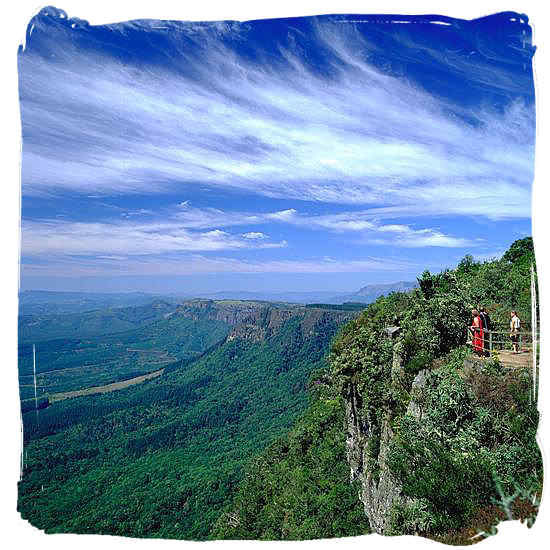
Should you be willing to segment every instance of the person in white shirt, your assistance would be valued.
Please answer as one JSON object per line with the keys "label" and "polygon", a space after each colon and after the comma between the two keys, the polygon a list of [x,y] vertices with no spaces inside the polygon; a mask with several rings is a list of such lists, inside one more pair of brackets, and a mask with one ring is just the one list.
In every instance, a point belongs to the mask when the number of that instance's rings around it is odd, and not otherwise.
{"label": "person in white shirt", "polygon": [[511,311],[510,330],[510,336],[512,343],[514,353],[519,353],[519,335],[521,324],[521,322],[518,316],[516,311]]}

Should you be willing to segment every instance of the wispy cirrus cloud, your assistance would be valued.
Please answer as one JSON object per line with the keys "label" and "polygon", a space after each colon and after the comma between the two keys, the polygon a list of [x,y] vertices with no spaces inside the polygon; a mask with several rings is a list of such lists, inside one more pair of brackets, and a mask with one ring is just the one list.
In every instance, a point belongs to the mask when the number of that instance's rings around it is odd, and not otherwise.
{"label": "wispy cirrus cloud", "polygon": [[105,258],[111,255],[138,256],[178,252],[188,252],[234,250],[253,248],[281,248],[287,246],[286,241],[271,242],[266,234],[261,239],[243,235],[235,235],[219,229],[204,231],[190,231],[181,225],[173,222],[156,222],[141,224],[126,222],[111,223],[99,222],[73,222],[57,220],[45,220],[43,221],[24,221],[22,228],[22,250],[24,255],[47,258],[53,255],[100,255]]}
{"label": "wispy cirrus cloud", "polygon": [[404,224],[382,224],[370,214],[360,211],[329,215],[310,215],[300,214],[294,209],[260,213],[234,212],[211,208],[195,208],[186,204],[162,219],[135,222],[132,217],[98,222],[78,222],[62,219],[24,220],[22,227],[22,251],[24,255],[47,258],[53,255],[96,255],[107,257],[114,255],[141,256],[178,252],[213,252],[227,250],[240,250],[284,248],[288,246],[287,240],[273,241],[265,232],[258,229],[242,232],[224,230],[235,226],[264,227],[267,223],[291,226],[304,231],[328,231],[332,233],[350,233],[358,238],[359,242],[407,247],[464,247],[478,244],[468,239],[447,235],[436,229],[426,228],[416,229]]}
{"label": "wispy cirrus cloud", "polygon": [[[62,22],[46,23],[40,17],[19,60],[23,139],[23,194],[22,273],[36,284],[54,285],[57,277],[140,275],[198,275],[210,273],[259,273],[263,284],[280,284],[279,273],[343,274],[337,277],[289,277],[290,284],[310,279],[348,288],[378,271],[388,278],[421,272],[429,261],[443,267],[463,249],[481,254],[502,248],[520,231],[528,231],[533,171],[534,122],[528,49],[520,55],[498,45],[499,58],[491,57],[493,44],[480,44],[471,28],[466,51],[442,52],[464,28],[435,35],[417,30],[389,30],[383,25],[355,25],[323,19],[290,23],[167,23],[167,32],[154,30],[147,21],[73,31]],[[378,255],[395,254],[398,247],[401,259]],[[272,30],[267,34],[258,29],[265,24]]]}
{"label": "wispy cirrus cloud", "polygon": [[187,31],[200,45],[200,55],[190,55],[182,42],[172,44],[174,55],[179,55],[188,68],[178,73],[158,67],[122,64],[111,57],[71,50],[71,45],[51,43],[54,57],[47,59],[28,52],[20,59],[24,143],[23,170],[23,194],[28,196],[67,191],[83,193],[156,193],[199,185],[244,191],[268,197],[370,206],[381,215],[480,215],[495,219],[530,216],[530,187],[533,175],[534,112],[520,101],[512,102],[503,113],[487,107],[470,111],[433,96],[399,77],[383,74],[372,67],[361,53],[367,46],[364,37],[343,25],[324,23],[317,28],[314,40],[330,53],[330,76],[313,72],[290,42],[280,49],[282,62],[275,66],[247,60],[223,44],[216,33],[189,27]]}
{"label": "wispy cirrus cloud", "polygon": [[388,244],[410,248],[430,246],[441,247],[460,247],[475,246],[480,244],[470,239],[449,235],[436,228],[415,228],[405,224],[387,223],[382,223],[374,210],[342,212],[338,214],[318,215],[301,214],[294,208],[273,212],[255,214],[243,212],[229,212],[211,208],[193,208],[189,203],[180,211],[176,212],[175,216],[182,225],[189,227],[207,228],[237,225],[249,225],[269,223],[273,222],[295,226],[307,230],[326,230],[337,233],[351,233],[361,234],[363,241],[375,244]]}

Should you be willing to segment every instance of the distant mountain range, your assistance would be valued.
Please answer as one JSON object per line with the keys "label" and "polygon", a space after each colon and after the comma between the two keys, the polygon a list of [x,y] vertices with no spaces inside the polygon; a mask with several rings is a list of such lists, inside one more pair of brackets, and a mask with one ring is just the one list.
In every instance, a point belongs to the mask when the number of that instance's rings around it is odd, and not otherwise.
{"label": "distant mountain range", "polygon": [[371,303],[379,296],[388,294],[395,291],[405,292],[410,290],[417,286],[417,282],[403,281],[393,283],[377,284],[370,284],[363,287],[356,292],[348,293],[336,293],[332,291],[314,291],[264,292],[238,291],[221,291],[213,293],[202,293],[195,297],[219,300],[223,299],[242,300],[256,300],[278,302],[303,303],[301,304],[313,303],[341,304],[347,302]]}
{"label": "distant mountain range", "polygon": [[[148,305],[160,295],[142,292],[110,293],[32,290],[27,290],[19,293],[19,315],[31,315],[79,313],[101,309]],[[165,301],[167,297],[162,297]]]}
{"label": "distant mountain range", "polygon": [[392,292],[406,292],[411,290],[417,286],[417,282],[403,281],[394,283],[378,284],[371,284],[363,287],[355,293],[343,295],[338,295],[333,299],[338,301],[332,303],[357,302],[370,303],[374,301],[380,296],[389,294]]}
{"label": "distant mountain range", "polygon": [[349,293],[329,291],[290,291],[286,292],[252,291],[219,291],[211,293],[173,293],[165,295],[141,292],[98,293],[90,292],[74,292],[31,290],[24,291],[19,294],[19,309],[20,315],[45,315],[75,313],[81,313],[94,310],[135,306],[145,306],[155,300],[165,300],[172,304],[195,298],[215,300],[233,300],[278,302],[304,304],[312,303],[341,304],[348,302],[371,303],[379,296],[388,294],[395,291],[407,291],[417,286],[416,282],[399,281],[394,283],[378,284],[370,284],[363,287],[356,292]]}
{"label": "distant mountain range", "polygon": [[[303,304],[315,302],[330,303],[343,303],[335,299],[335,293],[330,291],[290,291],[286,292],[238,291],[232,291],[220,291],[213,293],[199,293],[193,297],[216,300],[237,300],[258,301],[279,302],[298,303]],[[186,299],[192,296],[185,296]]]}

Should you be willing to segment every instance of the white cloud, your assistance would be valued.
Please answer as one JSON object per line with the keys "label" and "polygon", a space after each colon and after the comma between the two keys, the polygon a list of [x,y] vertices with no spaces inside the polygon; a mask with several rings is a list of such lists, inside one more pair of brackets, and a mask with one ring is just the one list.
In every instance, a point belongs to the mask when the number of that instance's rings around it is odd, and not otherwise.
{"label": "white cloud", "polygon": [[[403,224],[383,224],[375,217],[371,211],[355,211],[325,215],[300,215],[297,210],[291,209],[270,213],[256,214],[228,212],[212,209],[196,210],[191,211],[187,223],[197,224],[199,219],[201,227],[208,227],[208,224],[217,225],[239,225],[259,223],[265,223],[271,221],[297,226],[305,230],[328,230],[334,232],[348,232],[361,234],[364,241],[376,244],[388,244],[405,247],[459,247],[476,246],[480,243],[469,239],[447,235],[436,229],[428,228],[416,229]],[[241,235],[246,238],[265,238],[263,233],[252,232]]]}
{"label": "white cloud", "polygon": [[44,221],[24,221],[22,227],[22,250],[24,255],[46,258],[63,255],[100,255],[104,257],[122,255],[156,255],[164,253],[233,250],[252,248],[281,248],[287,246],[286,241],[276,242],[248,238],[216,229],[208,231],[190,231],[183,226],[173,222],[155,222],[138,224],[127,221],[115,223],[70,222],[59,220],[48,220]]}
{"label": "white cloud", "polygon": [[321,216],[303,217],[299,223],[307,227],[319,227],[339,232],[349,231],[359,233],[365,242],[379,245],[384,244],[402,247],[416,248],[421,247],[461,247],[476,246],[480,244],[469,239],[447,235],[436,229],[428,228],[416,229],[403,224],[381,224],[370,212],[350,212],[341,214]]}
{"label": "white cloud", "polygon": [[271,197],[348,204],[366,204],[380,208],[379,214],[433,215],[454,214],[483,215],[494,219],[530,216],[530,187],[533,175],[533,111],[518,102],[502,114],[487,110],[458,113],[477,119],[478,125],[469,125],[449,113],[457,109],[400,79],[377,72],[363,58],[364,39],[338,25],[320,24],[316,38],[336,55],[340,62],[331,67],[335,75],[330,79],[312,74],[293,50],[285,52],[288,68],[278,69],[248,64],[215,40],[199,62],[182,51],[182,58],[194,68],[195,80],[154,68],[142,69],[91,56],[55,50],[57,58],[52,63],[25,53],[21,59],[22,112],[25,141],[23,160],[23,192],[25,196],[70,190],[85,193],[158,193],[200,185],[217,186]]}
{"label": "white cloud", "polygon": [[433,229],[415,230],[409,229],[393,239],[387,239],[375,238],[369,239],[366,241],[375,244],[385,244],[402,247],[412,248],[431,247],[460,248],[478,246],[477,242],[464,238],[450,236]]}
{"label": "white cloud", "polygon": [[267,214],[267,218],[271,220],[286,222],[290,222],[294,220],[297,213],[296,209],[289,209],[271,213]]}
{"label": "white cloud", "polygon": [[[452,247],[474,245],[473,241],[445,235],[440,230],[427,228],[415,229],[403,224],[381,224],[376,210],[362,210],[345,212],[336,214],[320,215],[301,214],[295,209],[288,209],[280,211],[263,213],[231,212],[212,208],[186,208],[184,213],[177,212],[173,215],[183,227],[194,228],[224,227],[239,225],[255,225],[276,222],[313,230],[324,229],[334,232],[352,232],[366,234],[372,234],[385,233],[393,235],[393,244],[410,247],[417,246],[445,246]],[[250,232],[242,235],[246,238],[265,238],[264,233]]]}
{"label": "white cloud", "polygon": [[334,233],[350,233],[356,237],[355,244],[364,243],[412,248],[427,247],[477,247],[480,242],[445,234],[438,229],[426,228],[417,229],[403,224],[383,224],[367,211],[346,212],[328,215],[314,215],[300,214],[294,209],[263,213],[233,212],[210,208],[203,209],[188,207],[182,211],[168,212],[163,218],[139,223],[127,218],[118,221],[78,222],[61,219],[39,220],[24,220],[22,227],[22,252],[24,256],[47,259],[53,256],[98,256],[102,259],[135,256],[167,254],[178,252],[213,252],[227,250],[271,249],[288,247],[287,240],[272,241],[264,231],[252,230],[237,234],[221,229],[241,225],[251,226],[277,223],[296,227],[301,231],[328,231]]}

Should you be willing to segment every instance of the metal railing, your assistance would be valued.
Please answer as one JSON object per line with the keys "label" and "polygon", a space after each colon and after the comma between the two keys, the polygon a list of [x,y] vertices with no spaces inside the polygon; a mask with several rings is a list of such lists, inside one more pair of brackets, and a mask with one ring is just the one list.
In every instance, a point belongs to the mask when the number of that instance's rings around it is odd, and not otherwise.
{"label": "metal railing", "polygon": [[[534,336],[533,331],[520,331],[512,333],[504,330],[485,330],[483,333],[483,350],[489,352],[507,350],[512,350],[514,343],[511,337],[512,335],[517,336],[517,345],[519,350],[528,351],[533,349]],[[467,335],[467,344],[474,347],[474,332],[471,326],[466,327]],[[537,334],[537,341],[540,339]]]}
{"label": "metal railing", "polygon": [[[472,352],[481,356],[497,358],[502,367],[526,370],[532,382],[532,389],[529,393],[531,402],[537,403],[538,399],[539,358],[540,332],[534,328],[530,331],[525,330],[512,333],[511,331],[501,330],[484,331],[480,349],[479,341],[474,343],[474,333],[471,326],[466,327],[467,334],[466,343],[472,347]],[[512,339],[512,335],[517,336],[517,341]]]}

